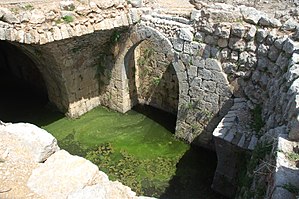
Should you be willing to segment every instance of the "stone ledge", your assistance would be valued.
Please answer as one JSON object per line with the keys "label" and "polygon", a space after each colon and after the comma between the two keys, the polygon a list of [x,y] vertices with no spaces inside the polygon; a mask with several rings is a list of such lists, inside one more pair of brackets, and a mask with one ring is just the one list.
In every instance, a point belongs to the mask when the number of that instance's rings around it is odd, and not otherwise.
{"label": "stone ledge", "polygon": [[298,148],[299,144],[298,142],[291,141],[287,139],[287,134],[279,134],[278,137],[277,149],[276,164],[275,173],[271,176],[273,176],[273,184],[271,187],[272,191],[267,190],[269,191],[267,192],[273,193],[269,196],[274,199],[278,199],[282,198],[287,199],[295,198],[296,197],[294,193],[292,193],[291,189],[287,189],[292,186],[297,188],[298,190],[299,186],[299,168],[295,166],[295,162],[291,160],[288,158],[288,154],[295,153],[293,148]]}
{"label": "stone ledge", "polygon": [[254,132],[250,129],[248,129],[244,128],[244,125],[240,125],[241,121],[240,122],[241,115],[245,114],[249,115],[250,114],[247,106],[247,102],[245,99],[241,98],[235,98],[234,100],[234,104],[229,111],[220,122],[216,128],[213,132],[213,136],[224,140],[227,142],[239,147],[250,151],[254,150],[258,140]]}

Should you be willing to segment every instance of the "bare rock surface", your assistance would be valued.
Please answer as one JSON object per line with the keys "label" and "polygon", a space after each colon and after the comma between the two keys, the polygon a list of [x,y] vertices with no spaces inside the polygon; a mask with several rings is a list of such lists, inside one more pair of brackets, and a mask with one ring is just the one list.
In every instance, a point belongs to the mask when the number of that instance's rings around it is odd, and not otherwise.
{"label": "bare rock surface", "polygon": [[31,150],[30,143],[27,143],[22,140],[19,135],[23,133],[23,130],[17,131],[12,132],[12,130],[8,130],[13,128],[12,124],[8,124],[0,123],[0,198],[43,198],[36,194],[31,191],[26,185],[27,180],[31,174],[31,171],[37,167],[38,165],[37,161],[34,160],[34,155]]}
{"label": "bare rock surface", "polygon": [[[109,180],[107,175],[99,170],[97,166],[82,157],[74,156],[63,150],[59,150],[56,139],[46,131],[34,125],[26,123],[21,123],[13,124],[0,122],[0,198],[32,198],[36,199],[43,198],[51,199],[62,198],[77,199],[81,198],[114,199],[137,199],[136,193],[126,186],[116,181],[114,182]],[[140,197],[144,199],[149,197]]]}
{"label": "bare rock surface", "polygon": [[25,154],[31,158],[35,162],[41,162],[45,161],[48,157],[54,153],[54,152],[60,150],[57,144],[57,140],[50,134],[44,130],[32,124],[27,123],[7,124],[0,124],[0,133],[3,138],[2,134],[7,134],[12,137],[15,137],[15,144],[13,145],[15,148],[19,148],[30,153]]}

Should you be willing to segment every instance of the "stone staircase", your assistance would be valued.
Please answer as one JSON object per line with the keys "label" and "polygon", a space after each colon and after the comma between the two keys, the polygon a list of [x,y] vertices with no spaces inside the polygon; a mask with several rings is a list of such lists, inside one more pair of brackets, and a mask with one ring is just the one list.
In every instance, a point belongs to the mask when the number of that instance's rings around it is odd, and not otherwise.
{"label": "stone staircase", "polygon": [[250,118],[249,108],[247,106],[246,100],[243,98],[234,98],[234,104],[218,125],[216,129],[214,130],[213,135],[216,138],[222,139],[230,143],[243,149],[252,151],[255,147],[257,143],[258,139],[255,134],[255,132],[251,130],[249,126]]}

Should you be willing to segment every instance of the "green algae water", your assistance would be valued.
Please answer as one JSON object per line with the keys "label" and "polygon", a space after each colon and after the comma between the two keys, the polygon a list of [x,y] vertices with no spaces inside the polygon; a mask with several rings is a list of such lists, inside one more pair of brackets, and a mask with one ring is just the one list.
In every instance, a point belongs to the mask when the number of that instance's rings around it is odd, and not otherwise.
{"label": "green algae water", "polygon": [[59,146],[74,155],[78,155],[87,158],[97,165],[113,180],[117,180],[130,187],[139,194],[165,199],[214,199],[224,198],[212,191],[210,187],[212,183],[213,176],[216,166],[216,156],[213,152],[191,146],[175,138],[171,132],[174,126],[164,125],[162,120],[171,116],[160,112],[149,115],[145,113],[141,114],[133,110],[125,114],[122,114],[103,107],[99,107],[85,114],[78,119],[70,119],[58,112],[48,105],[46,100],[35,93],[31,93],[32,89],[6,82],[7,90],[1,90],[6,93],[5,97],[0,97],[0,120],[7,122],[28,122],[33,123],[45,129],[57,138]]}

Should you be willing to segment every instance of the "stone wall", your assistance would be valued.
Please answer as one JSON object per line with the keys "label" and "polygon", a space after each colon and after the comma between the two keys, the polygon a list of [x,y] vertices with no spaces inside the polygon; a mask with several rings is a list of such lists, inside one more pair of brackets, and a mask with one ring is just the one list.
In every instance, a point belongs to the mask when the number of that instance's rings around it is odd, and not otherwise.
{"label": "stone wall", "polygon": [[147,41],[144,41],[136,47],[135,51],[136,85],[137,94],[138,102],[142,104],[147,104],[158,108],[177,115],[178,105],[178,80],[172,64],[166,59],[165,54],[161,53],[162,52],[161,47],[153,44]]}
{"label": "stone wall", "polygon": [[[62,110],[67,112],[72,117],[77,117],[100,104],[104,105],[124,113],[136,104],[136,97],[146,101],[142,93],[131,89],[134,76],[128,69],[128,63],[133,63],[131,54],[135,52],[135,62],[138,66],[138,52],[142,52],[142,44],[145,40],[153,45],[162,47],[154,57],[158,60],[163,60],[163,64],[156,68],[161,71],[165,63],[170,63],[174,68],[173,74],[169,80],[177,76],[179,87],[178,117],[176,135],[188,141],[207,146],[211,146],[212,132],[231,105],[231,97],[246,97],[250,99],[249,105],[253,107],[258,104],[263,105],[263,119],[268,122],[266,126],[268,130],[279,124],[287,122],[284,118],[287,113],[280,111],[287,107],[283,101],[288,99],[281,96],[277,99],[278,91],[286,93],[288,86],[282,86],[284,79],[280,79],[288,70],[287,63],[296,47],[292,41],[280,36],[287,33],[280,32],[278,28],[287,26],[276,19],[254,9],[243,6],[236,7],[223,4],[214,4],[206,6],[200,10],[194,10],[191,14],[191,20],[182,17],[158,14],[150,9],[133,9],[129,11],[123,7],[113,6],[99,9],[99,5],[85,5],[86,10],[76,5],[75,10],[70,11],[76,19],[75,22],[57,23],[58,13],[54,11],[53,18],[44,13],[30,11],[30,19],[24,21],[20,14],[14,15],[9,10],[5,10],[1,24],[1,39],[15,42],[38,66],[45,80],[50,100]],[[128,28],[129,24],[137,24],[123,35],[122,25]],[[161,104],[164,97],[160,92],[159,98],[155,98],[155,104]],[[68,7],[62,3],[60,13],[66,13]],[[159,108],[174,106],[175,102],[168,102]],[[278,100],[282,106],[272,107]]]}
{"label": "stone wall", "polygon": [[123,26],[129,26],[132,22],[131,16],[125,7],[127,3],[114,1],[111,5],[106,2],[96,2],[99,4],[87,4],[73,1],[67,2],[61,1],[60,8],[54,7],[37,7],[33,6],[27,7],[17,6],[13,6],[9,9],[5,8],[0,8],[1,17],[0,26],[0,40],[10,41],[27,55],[35,64],[39,70],[46,85],[50,102],[54,104],[63,112],[72,117],[77,117],[97,106],[100,104],[108,106],[119,111],[117,107],[119,103],[117,97],[113,98],[112,94],[119,92],[115,90],[117,82],[111,79],[112,75],[116,78],[120,79],[120,75],[113,75],[113,56],[114,51],[113,46],[119,37]]}
{"label": "stone wall", "polygon": [[[180,84],[180,96],[179,111],[176,135],[191,142],[198,138],[206,145],[211,138],[211,132],[219,122],[219,118],[223,117],[231,104],[230,96],[250,98],[249,104],[252,108],[256,105],[261,105],[263,109],[263,118],[267,123],[267,129],[272,128],[280,123],[287,123],[281,112],[281,106],[287,104],[283,102],[275,108],[276,99],[282,97],[277,93],[289,90],[285,87],[280,89],[275,84],[282,84],[284,80],[279,80],[288,70],[287,66],[295,47],[291,40],[287,40],[286,33],[280,32],[278,28],[287,26],[286,25],[262,12],[243,6],[236,7],[224,4],[212,4],[191,13],[191,20],[175,16],[170,16],[154,13],[141,16],[141,22],[158,30],[170,39],[177,54],[174,63]],[[293,49],[288,49],[288,46],[293,46]],[[199,115],[203,115],[201,120]]]}

